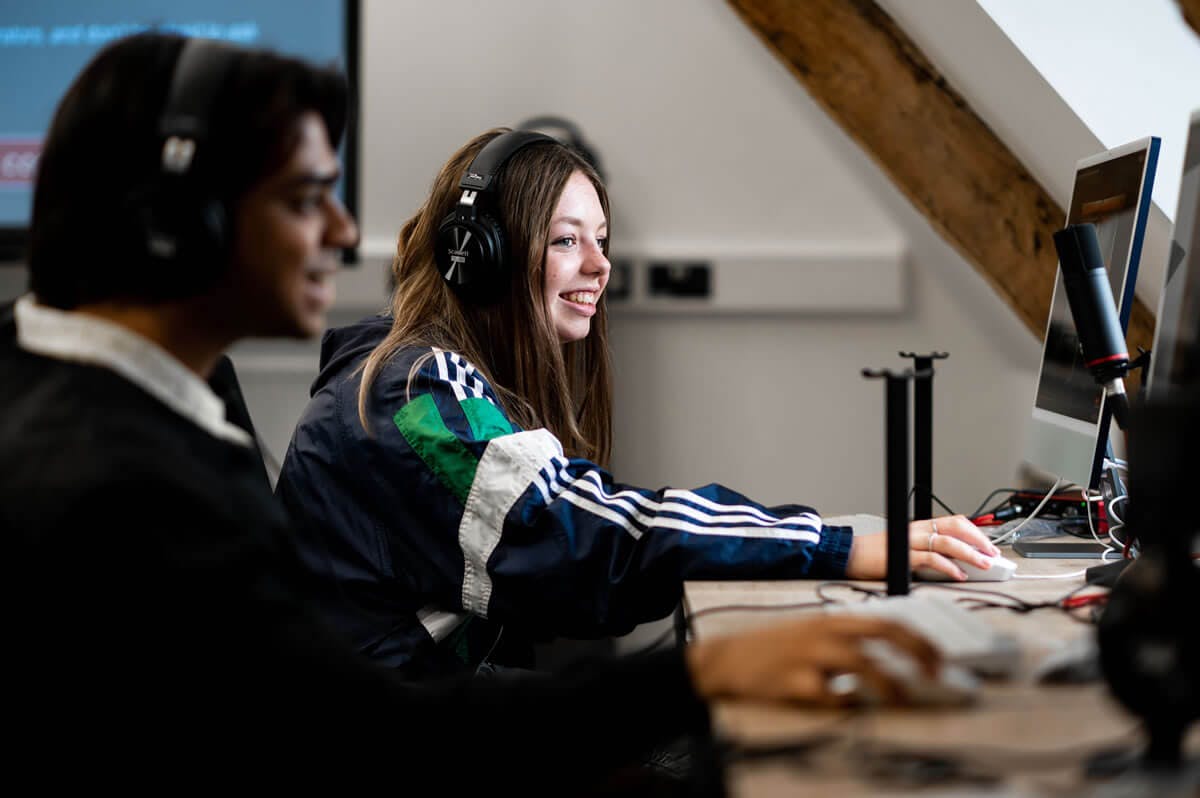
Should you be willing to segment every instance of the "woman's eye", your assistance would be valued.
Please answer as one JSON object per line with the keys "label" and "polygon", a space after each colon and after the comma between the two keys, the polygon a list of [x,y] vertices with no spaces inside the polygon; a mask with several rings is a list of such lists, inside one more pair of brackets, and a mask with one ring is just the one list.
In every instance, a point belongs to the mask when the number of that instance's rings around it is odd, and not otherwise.
{"label": "woman's eye", "polygon": [[564,246],[572,246],[575,244],[576,240],[574,236],[564,236],[553,241],[553,245]]}
{"label": "woman's eye", "polygon": [[606,236],[601,236],[596,239],[597,246],[603,249],[607,243],[608,239]]}

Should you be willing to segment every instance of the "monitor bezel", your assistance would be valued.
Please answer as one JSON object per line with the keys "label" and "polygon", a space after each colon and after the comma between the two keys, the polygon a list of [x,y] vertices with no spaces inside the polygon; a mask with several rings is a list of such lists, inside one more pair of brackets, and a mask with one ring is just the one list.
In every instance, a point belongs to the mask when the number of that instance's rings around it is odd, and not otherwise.
{"label": "monitor bezel", "polygon": [[[1057,477],[1085,488],[1097,488],[1100,471],[1107,445],[1111,411],[1105,396],[1100,397],[1100,411],[1094,423],[1039,407],[1037,402],[1046,358],[1046,345],[1054,319],[1053,310],[1059,292],[1063,290],[1061,269],[1056,267],[1055,281],[1048,308],[1025,448],[1026,462]],[[1155,136],[1147,136],[1079,159],[1075,165],[1071,196],[1067,206],[1068,217],[1078,189],[1080,172],[1140,152],[1144,152],[1138,202],[1135,212],[1132,235],[1121,281],[1118,314],[1122,332],[1126,333],[1134,302],[1135,288],[1152,198],[1154,180],[1161,139]],[[1085,436],[1094,442],[1090,467],[1068,462],[1065,453],[1078,448],[1078,436]]]}
{"label": "monitor bezel", "polygon": [[[1169,260],[1172,254],[1172,247],[1176,242],[1180,222],[1185,203],[1192,201],[1200,202],[1200,198],[1186,198],[1184,192],[1188,170],[1188,154],[1193,146],[1200,146],[1200,108],[1190,113],[1187,138],[1184,143],[1184,160],[1181,170],[1180,192],[1177,200],[1167,255],[1168,261],[1164,269],[1164,274],[1155,315],[1156,325],[1152,343],[1150,367],[1146,371],[1145,390],[1147,400],[1167,399],[1170,384],[1170,365],[1164,372],[1162,363],[1169,353],[1162,351],[1162,339],[1165,330],[1175,335],[1178,341],[1177,329],[1183,320],[1181,316],[1186,282],[1179,285],[1175,293],[1180,305],[1169,320],[1170,324],[1164,324],[1167,302],[1172,299],[1170,280],[1172,273]],[[1183,259],[1176,268],[1182,279],[1186,280],[1189,258],[1200,258],[1200,253],[1184,251]],[[1200,171],[1200,160],[1192,167]],[[1195,269],[1200,270],[1200,261],[1196,261]]]}

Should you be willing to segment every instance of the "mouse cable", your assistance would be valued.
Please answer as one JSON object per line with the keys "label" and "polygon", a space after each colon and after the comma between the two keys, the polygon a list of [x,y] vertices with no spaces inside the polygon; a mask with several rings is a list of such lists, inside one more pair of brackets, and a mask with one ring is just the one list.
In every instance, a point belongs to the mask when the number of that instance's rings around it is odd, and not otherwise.
{"label": "mouse cable", "polygon": [[[914,585],[914,593],[917,589],[924,591],[938,590],[961,594],[955,601],[970,610],[993,608],[1008,609],[1023,614],[1038,608],[1040,604],[1035,604],[1008,593],[994,589],[970,587],[960,584],[940,583],[932,582]],[[1005,603],[994,600],[1003,599]]]}
{"label": "mouse cable", "polygon": [[[1051,605],[1047,603],[1032,603],[1011,594],[992,589],[969,587],[961,583],[917,582],[912,585],[910,595],[922,591],[942,591],[960,594],[955,601],[968,609],[1001,608],[1023,613]],[[887,595],[884,591],[865,587],[851,582],[824,582],[817,585],[815,590],[816,594],[823,604],[845,604],[843,600],[829,596],[826,591],[831,588],[843,588],[863,595],[862,602],[872,597],[886,600]],[[1002,603],[993,599],[1003,599],[1006,603]],[[982,597],[991,597],[992,601]],[[969,602],[971,606],[965,606]]]}
{"label": "mouse cable", "polygon": [[[1043,580],[1074,579],[1086,576],[1087,568],[1063,574],[1025,574],[1013,573],[1011,579],[1030,580]],[[1111,560],[1106,559],[1104,555],[1114,552],[1114,549],[1106,544],[1101,544],[1106,546],[1106,550],[1102,554],[1102,562],[1110,562],[1118,558],[1115,557]]]}
{"label": "mouse cable", "polygon": [[[913,590],[941,590],[961,594],[955,601],[969,611],[988,609],[1005,609],[1022,614],[1044,609],[1055,609],[1069,613],[1080,606],[1093,603],[1099,599],[1075,602],[1071,601],[1079,591],[1091,586],[1086,584],[1075,588],[1060,598],[1041,602],[1030,602],[1003,591],[935,583],[922,583],[913,586]],[[701,617],[732,612],[767,612],[806,609],[819,609],[833,605],[848,604],[845,600],[829,596],[828,591],[833,588],[842,588],[862,595],[863,603],[871,598],[886,598],[886,593],[849,582],[823,582],[817,584],[814,591],[818,600],[773,604],[730,604],[713,606],[685,614],[685,622],[688,634],[695,637],[694,621]],[[644,653],[661,645],[676,631],[672,629],[635,653]]]}
{"label": "mouse cable", "polygon": [[1102,602],[1107,599],[1107,592],[1077,596],[1080,592],[1094,586],[1086,584],[1079,585],[1061,597],[1047,601],[1030,602],[1003,591],[946,584],[930,583],[918,585],[922,589],[937,589],[964,594],[956,601],[970,611],[989,609],[1004,609],[1021,614],[1027,614],[1038,610],[1053,609],[1065,612],[1071,619],[1089,625],[1092,620],[1081,618],[1074,614],[1074,610]]}
{"label": "mouse cable", "polygon": [[[1107,602],[1108,594],[1105,592],[1055,601],[1042,602],[1030,605],[1024,608],[1018,608],[1007,605],[989,602],[983,599],[967,599],[971,603],[968,609],[976,610],[993,608],[1000,609],[1005,609],[1024,614],[1043,609],[1051,609],[1059,611],[1066,615],[1072,621],[1088,626],[1093,626],[1098,619],[1098,609]],[[1083,608],[1088,608],[1091,612],[1085,616],[1081,616],[1075,612]]]}

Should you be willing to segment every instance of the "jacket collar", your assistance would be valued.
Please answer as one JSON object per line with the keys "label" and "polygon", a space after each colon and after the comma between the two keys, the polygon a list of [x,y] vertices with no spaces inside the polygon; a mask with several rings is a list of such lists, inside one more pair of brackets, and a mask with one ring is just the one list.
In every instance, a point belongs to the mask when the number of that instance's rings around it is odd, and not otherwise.
{"label": "jacket collar", "polygon": [[55,359],[103,367],[115,372],[147,392],[177,413],[217,438],[245,446],[253,445],[246,431],[226,420],[224,403],[203,380],[159,346],[123,327],[89,315],[58,310],[38,304],[31,294],[17,300],[15,307],[18,346],[30,352]]}

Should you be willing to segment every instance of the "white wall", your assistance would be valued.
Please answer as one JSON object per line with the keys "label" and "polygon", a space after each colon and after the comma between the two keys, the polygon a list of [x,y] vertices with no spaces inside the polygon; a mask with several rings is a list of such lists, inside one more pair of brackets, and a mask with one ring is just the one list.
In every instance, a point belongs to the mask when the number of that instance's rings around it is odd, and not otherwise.
{"label": "white wall", "polygon": [[978,0],[980,5],[1108,149],[1151,134],[1162,138],[1158,172],[1153,195],[1155,201],[1172,220],[1176,209],[1190,114],[1200,108],[1200,40],[1183,18],[1178,0],[1054,0]]}
{"label": "white wall", "polygon": [[590,6],[546,0],[464,5],[370,0],[365,1],[364,160],[363,218],[367,237],[391,239],[403,218],[418,205],[441,162],[468,138],[493,125],[510,125],[538,113],[553,112],[574,119],[602,154],[616,206],[614,236],[623,242],[760,241],[896,237],[895,228],[858,185],[845,181],[823,146],[815,146],[811,110],[785,98],[796,86],[791,77],[766,56],[761,45],[719,0],[617,0],[604,4],[602,14]]}

